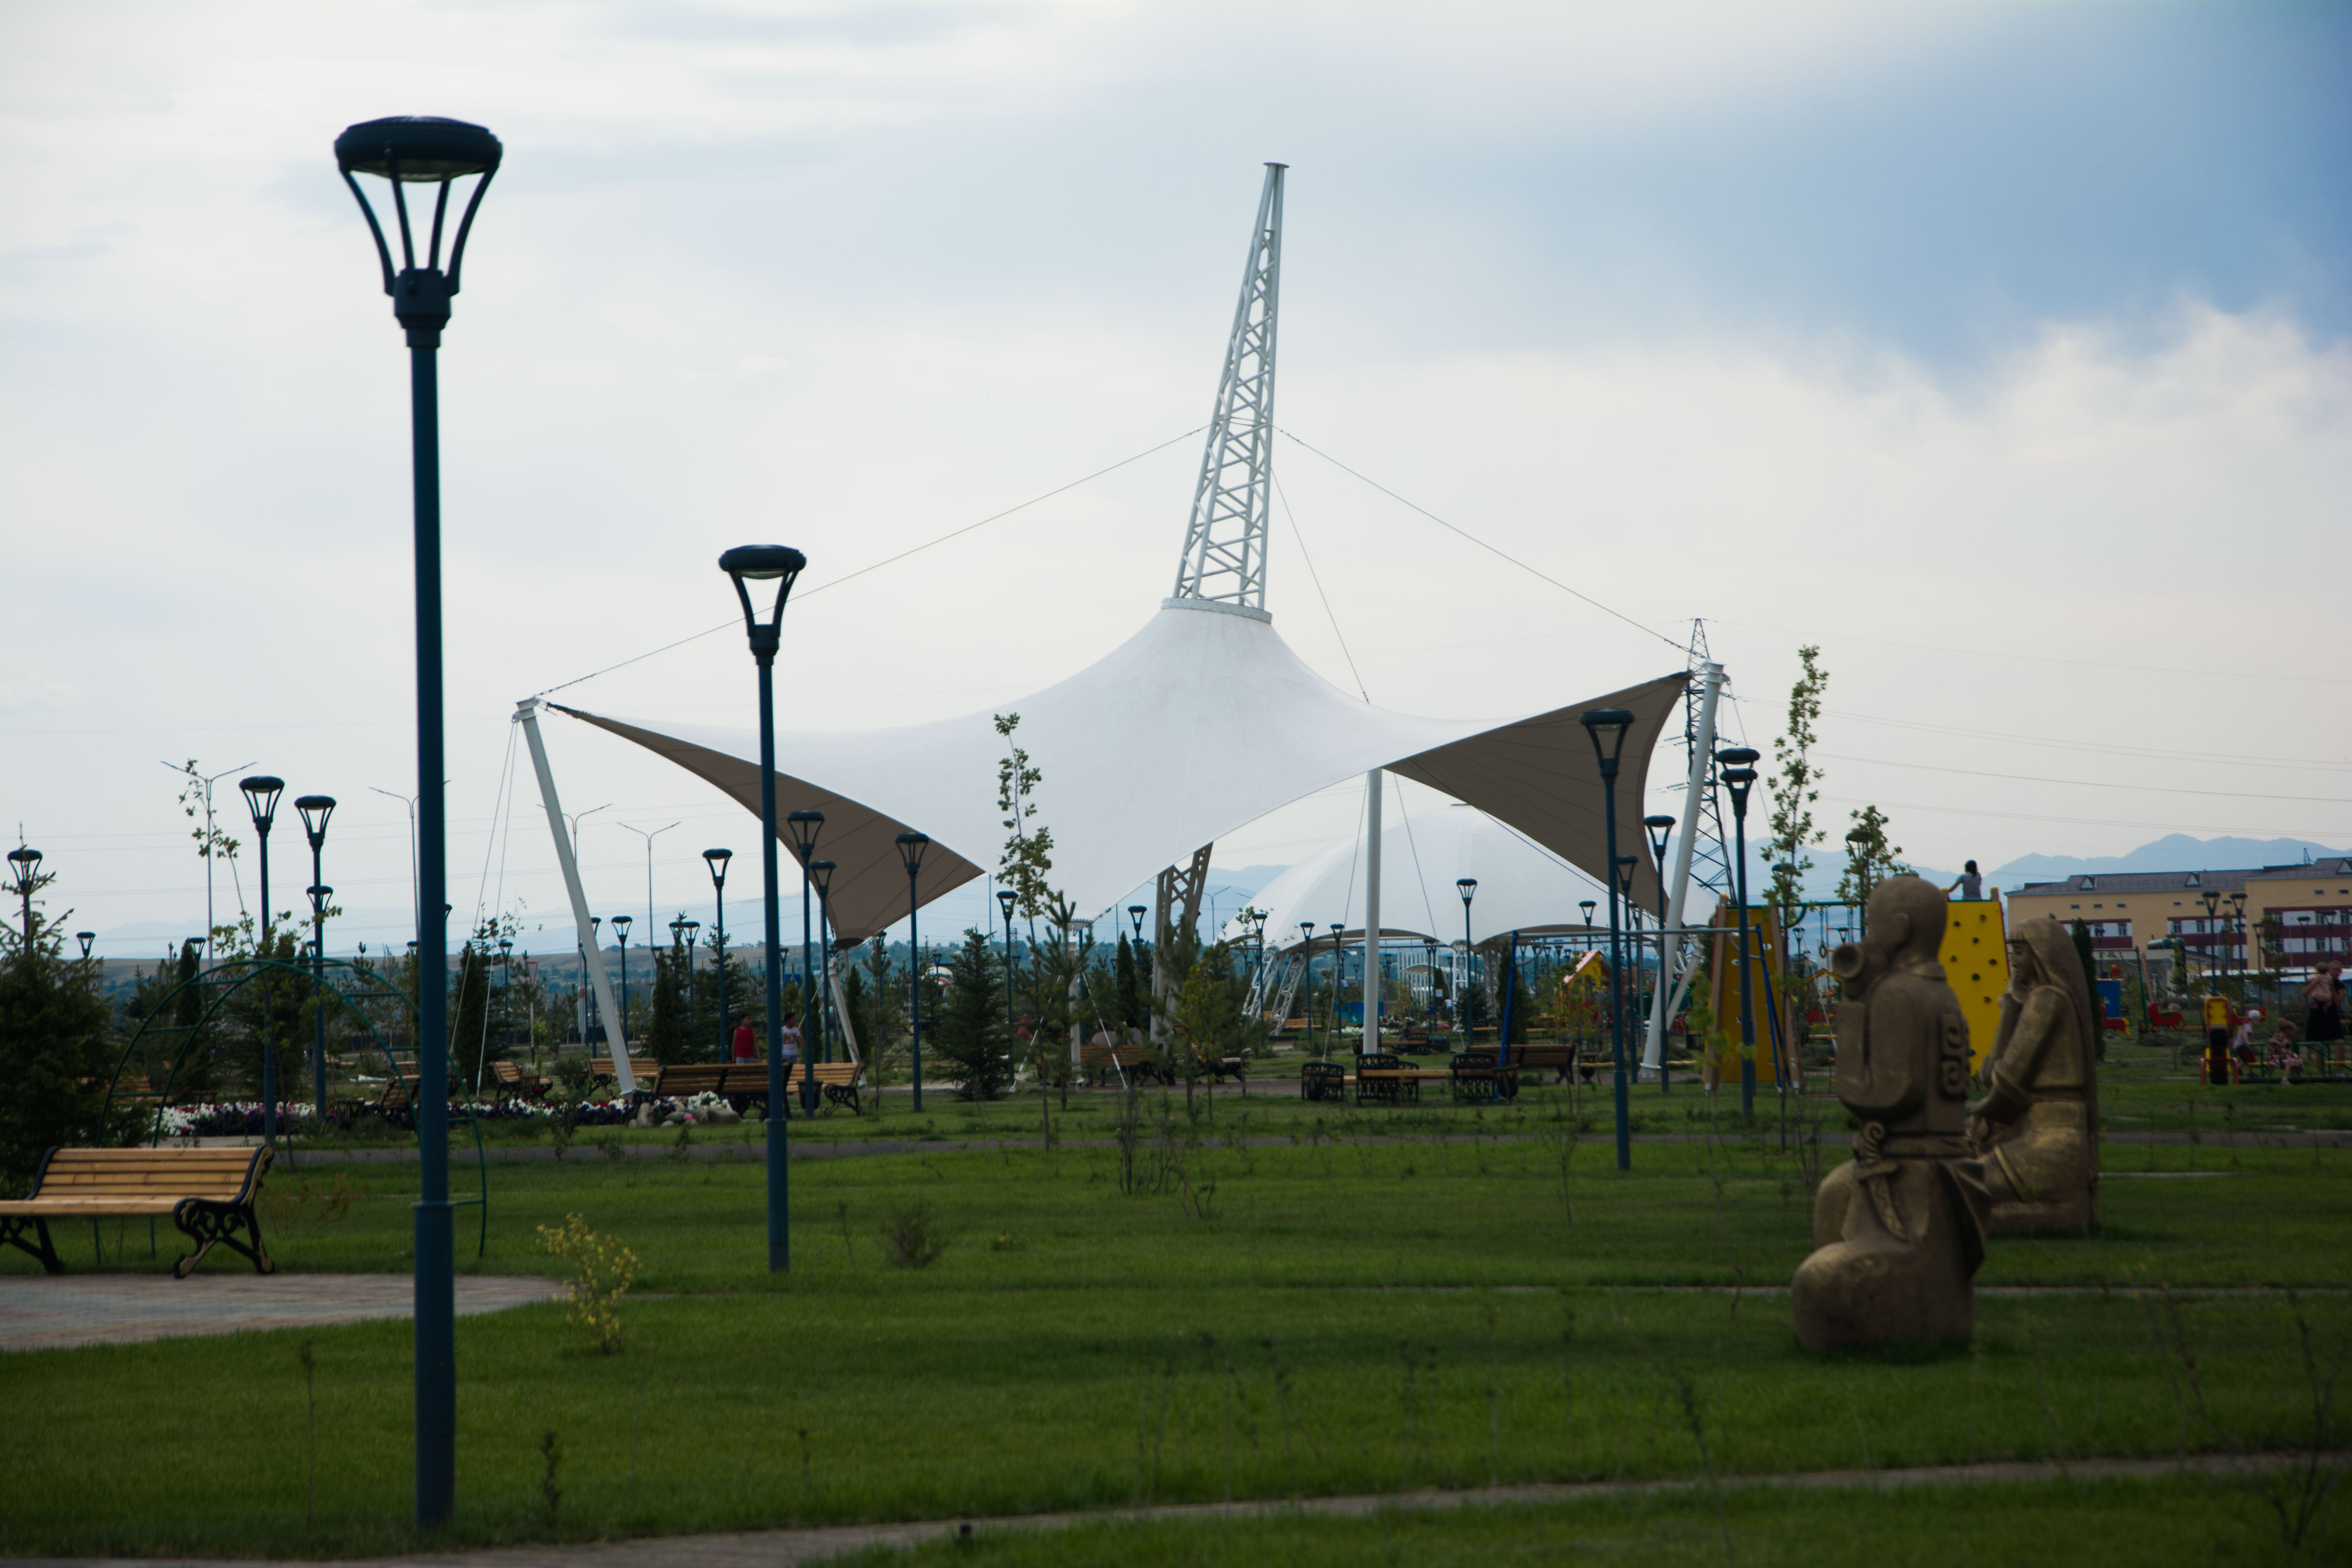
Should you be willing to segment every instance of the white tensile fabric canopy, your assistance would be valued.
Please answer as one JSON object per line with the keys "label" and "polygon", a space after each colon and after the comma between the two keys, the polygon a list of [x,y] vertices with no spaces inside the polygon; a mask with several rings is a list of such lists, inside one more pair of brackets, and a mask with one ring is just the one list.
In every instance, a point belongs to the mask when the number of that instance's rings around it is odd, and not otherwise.
{"label": "white tensile fabric canopy", "polygon": [[[1097,916],[1140,882],[1249,821],[1338,782],[1381,766],[1474,805],[1598,879],[1605,865],[1601,787],[1593,749],[1577,716],[1595,707],[1632,710],[1617,788],[1621,851],[1637,845],[1649,756],[1686,686],[1684,671],[1510,722],[1433,720],[1382,710],[1340,690],[1306,667],[1262,614],[1203,600],[1171,600],[1137,635],[1090,668],[1003,709],[1022,715],[1014,739],[1043,773],[1032,819],[1053,833],[1053,881],[1085,915]],[[915,893],[925,903],[994,865],[1006,834],[997,805],[997,767],[1009,748],[987,712],[869,731],[778,733],[778,818],[798,809],[825,814],[815,857],[835,862],[830,907],[836,937],[861,941],[908,913],[908,880],[894,840],[908,829],[930,836]],[[760,805],[757,732],[604,716],[567,707],[558,710],[640,743],[717,786],[757,815]],[[1656,878],[1643,858],[1634,895],[1654,905]]]}
{"label": "white tensile fabric canopy", "polygon": [[[1381,927],[1385,940],[1426,939],[1449,946],[1462,939],[1465,919],[1456,882],[1465,876],[1477,880],[1467,920],[1472,942],[1480,945],[1515,931],[1529,936],[1586,931],[1579,900],[1596,900],[1596,929],[1606,932],[1604,886],[1526,835],[1471,806],[1453,803],[1409,817],[1396,812],[1394,801],[1382,837]],[[1316,942],[1328,944],[1333,921],[1343,924],[1343,941],[1361,942],[1366,888],[1360,835],[1342,838],[1281,873],[1252,900],[1265,913],[1265,942],[1268,952],[1288,952],[1301,945],[1299,921],[1314,921]],[[1627,821],[1620,816],[1621,853],[1640,850],[1628,843]],[[1223,933],[1231,939],[1246,935],[1236,916]]]}

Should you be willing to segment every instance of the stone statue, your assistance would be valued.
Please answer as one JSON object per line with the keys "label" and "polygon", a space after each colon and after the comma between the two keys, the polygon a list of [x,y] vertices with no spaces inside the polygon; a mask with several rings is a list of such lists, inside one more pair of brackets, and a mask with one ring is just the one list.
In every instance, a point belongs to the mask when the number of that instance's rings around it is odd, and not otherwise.
{"label": "stone statue", "polygon": [[2088,982],[2070,934],[2053,918],[2026,921],[2008,939],[2011,982],[2000,1003],[2000,1023],[1981,1075],[1989,1093],[1969,1107],[1966,1129],[1971,1147],[1983,1160],[1984,1177],[1991,1198],[1990,1228],[1996,1234],[2042,1228],[2086,1228],[2097,1216],[2098,1149],[2096,1037]]}
{"label": "stone statue", "polygon": [[1835,1092],[1863,1125],[1853,1141],[1853,1159],[1823,1180],[1814,1209],[1814,1251],[1794,1274],[1790,1300],[1800,1341],[1812,1350],[1967,1339],[1973,1328],[1973,1277],[1984,1255],[1987,1195],[1979,1165],[1962,1137],[1971,1051],[1968,1026],[1939,960],[1948,910],[1941,891],[1916,877],[1900,877],[1881,883],[1869,896],[1864,942],[1842,946],[1831,960],[1844,995],[1836,1020]]}

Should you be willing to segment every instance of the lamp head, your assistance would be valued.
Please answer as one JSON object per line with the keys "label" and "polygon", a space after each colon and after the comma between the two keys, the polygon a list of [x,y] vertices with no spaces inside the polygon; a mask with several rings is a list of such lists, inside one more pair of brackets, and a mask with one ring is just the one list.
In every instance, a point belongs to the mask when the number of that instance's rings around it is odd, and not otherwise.
{"label": "lamp head", "polygon": [[690,919],[684,921],[684,927],[688,943],[696,940],[701,928],[701,921]]}
{"label": "lamp head", "polygon": [[2248,894],[2242,890],[2229,894],[2229,899],[2233,910],[2233,915],[2242,915]]}
{"label": "lamp head", "polygon": [[86,960],[90,957],[93,944],[97,934],[93,931],[85,931],[73,933],[81,949],[81,956]]}
{"label": "lamp head", "polygon": [[305,889],[313,907],[314,918],[323,920],[334,890],[331,886],[314,886]]}
{"label": "lamp head", "polygon": [[1583,914],[1585,924],[1589,927],[1592,926],[1594,914],[1598,900],[1588,899],[1580,901],[1580,907]]}
{"label": "lamp head", "polygon": [[[438,348],[440,331],[449,317],[449,300],[459,291],[464,248],[479,203],[502,158],[502,146],[497,138],[481,126],[439,117],[403,115],[352,125],[335,140],[334,149],[339,170],[361,207],[377,247],[383,288],[413,348]],[[396,275],[382,225],[354,176],[363,173],[390,181],[402,247],[402,267]],[[404,185],[436,185],[432,226],[424,266],[419,268]],[[478,175],[453,238],[446,276],[439,270],[440,249],[451,181]]]}
{"label": "lamp head", "polygon": [[43,852],[30,847],[21,847],[7,852],[7,858],[19,880],[20,887],[28,888],[37,873],[37,867],[43,857]]}
{"label": "lamp head", "polygon": [[633,925],[633,917],[626,914],[612,918],[619,939],[625,944]]}
{"label": "lamp head", "polygon": [[322,848],[329,821],[337,804],[333,797],[317,795],[298,797],[295,804],[303,822],[310,846],[315,851]]}
{"label": "lamp head", "polygon": [[1006,920],[1010,921],[1017,896],[1013,889],[999,889],[995,895]]}
{"label": "lamp head", "polygon": [[719,847],[705,849],[703,856],[709,867],[715,889],[722,891],[729,866],[732,857],[731,849]]}
{"label": "lamp head", "polygon": [[1739,747],[1720,750],[1716,754],[1717,763],[1727,768],[1752,768],[1760,759],[1761,752],[1752,748]]}
{"label": "lamp head", "polygon": [[509,957],[514,945],[511,939],[501,938],[497,944],[502,959]]}
{"label": "lamp head", "polygon": [[1749,794],[1757,777],[1755,769],[1746,766],[1737,766],[1725,769],[1719,773],[1720,780],[1731,795],[1736,820],[1744,824]]}
{"label": "lamp head", "polygon": [[[722,553],[718,563],[734,583],[743,611],[751,650],[761,663],[771,662],[780,645],[781,621],[791,590],[806,563],[804,555],[797,550],[779,544],[737,546]],[[775,584],[767,620],[761,620],[761,610],[754,605],[749,583]]]}
{"label": "lamp head", "polygon": [[1466,910],[1472,901],[1478,885],[1477,879],[1465,877],[1458,879],[1455,885],[1459,895]]}
{"label": "lamp head", "polygon": [[268,775],[254,775],[240,781],[240,789],[246,795],[257,833],[266,838],[268,834],[284,784],[281,779]]}
{"label": "lamp head", "polygon": [[1653,815],[1643,818],[1643,825],[1649,835],[1654,858],[1662,874],[1664,869],[1667,846],[1672,830],[1677,820],[1670,815]]}
{"label": "lamp head", "polygon": [[828,897],[830,881],[836,868],[835,863],[829,860],[819,860],[809,863],[808,873],[821,902]]}
{"label": "lamp head", "polygon": [[1621,897],[1630,900],[1638,858],[1631,855],[1618,856],[1615,867],[1617,887]]}
{"label": "lamp head", "polygon": [[1304,939],[1311,942],[1316,924],[1310,921],[1301,921],[1299,924]]}
{"label": "lamp head", "polygon": [[1627,710],[1612,708],[1588,710],[1580,715],[1580,722],[1586,728],[1593,744],[1602,778],[1612,780],[1618,775],[1622,745],[1628,732],[1635,721],[1635,715]]}
{"label": "lamp head", "polygon": [[1127,912],[1134,929],[1136,938],[1139,941],[1142,923],[1148,910],[1146,906],[1139,904],[1127,907]]}
{"label": "lamp head", "polygon": [[922,858],[930,842],[927,835],[915,832],[905,832],[897,836],[895,841],[910,878],[919,872]]}
{"label": "lamp head", "polygon": [[815,842],[824,821],[824,816],[821,811],[801,810],[788,814],[785,820],[788,833],[799,857],[805,866],[813,855]]}

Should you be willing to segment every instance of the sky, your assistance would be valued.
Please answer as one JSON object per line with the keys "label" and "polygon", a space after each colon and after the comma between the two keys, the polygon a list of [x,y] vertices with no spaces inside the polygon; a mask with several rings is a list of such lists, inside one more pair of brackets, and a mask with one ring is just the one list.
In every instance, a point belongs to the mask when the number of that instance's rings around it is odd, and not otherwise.
{"label": "sky", "polygon": [[[1696,618],[1733,680],[1727,734],[1769,750],[1804,644],[1822,650],[1822,828],[1875,803],[1916,862],[2118,853],[2171,832],[2352,844],[2352,676],[2340,633],[2352,547],[2352,7],[2337,5],[493,5],[0,4],[0,816],[59,874],[47,908],[131,958],[203,928],[205,878],[166,765],[270,773],[339,799],[324,869],[348,915],[330,945],[404,936],[414,748],[405,364],[364,230],[329,152],[345,124],[396,112],[474,120],[504,140],[441,358],[453,903],[519,913],[528,945],[572,940],[536,788],[510,774],[513,703],[541,689],[604,712],[751,724],[755,683],[745,650],[731,620],[721,549],[772,540],[807,552],[779,675],[782,728],[862,728],[1009,706],[1123,641],[1169,589],[1265,160],[1288,163],[1271,611],[1291,646],[1333,682],[1402,711],[1498,718],[1553,708],[1680,668]],[[755,847],[757,825],[714,792],[620,741],[554,715],[546,729],[593,905],[710,918],[703,847]],[[1221,867],[1283,865],[1353,829],[1362,790],[1345,783],[1220,840]],[[310,870],[289,823],[273,841],[273,904],[295,907]],[[979,889],[940,904],[926,931],[978,918]]]}

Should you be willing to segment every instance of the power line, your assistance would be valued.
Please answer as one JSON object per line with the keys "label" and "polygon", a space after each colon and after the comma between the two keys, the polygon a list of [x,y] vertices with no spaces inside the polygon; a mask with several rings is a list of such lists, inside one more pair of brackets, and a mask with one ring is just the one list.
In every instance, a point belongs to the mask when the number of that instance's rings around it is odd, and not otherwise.
{"label": "power line", "polygon": [[1674,647],[1679,655],[1686,651],[1683,644],[1492,545],[1303,440],[1286,429],[1277,426],[1278,432],[1309,452],[1480,548]]}
{"label": "power line", "polygon": [[[944,543],[1079,487],[1197,435],[1207,428],[1204,425],[1170,438],[1104,468],[944,534],[803,592],[798,596],[803,600]],[[578,678],[541,689],[534,697],[544,697],[671,650],[740,624],[732,617],[717,625]]]}

